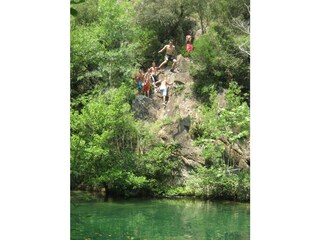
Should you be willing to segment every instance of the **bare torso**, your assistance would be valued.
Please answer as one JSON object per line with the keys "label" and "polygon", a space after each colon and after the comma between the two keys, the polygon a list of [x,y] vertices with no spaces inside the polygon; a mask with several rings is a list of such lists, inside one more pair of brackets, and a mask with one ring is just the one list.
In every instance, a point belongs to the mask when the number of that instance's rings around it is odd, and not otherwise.
{"label": "bare torso", "polygon": [[158,75],[158,68],[156,67],[151,67],[152,71],[152,75]]}
{"label": "bare torso", "polygon": [[138,73],[138,74],[136,78],[137,81],[142,82],[143,82],[144,78],[144,74],[142,73]]}
{"label": "bare torso", "polygon": [[160,90],[161,89],[167,88],[168,84],[169,84],[166,79],[165,79],[161,80]]}
{"label": "bare torso", "polygon": [[169,46],[171,45],[170,44],[166,45],[166,54],[170,55],[174,55],[175,51],[175,46],[173,45]]}

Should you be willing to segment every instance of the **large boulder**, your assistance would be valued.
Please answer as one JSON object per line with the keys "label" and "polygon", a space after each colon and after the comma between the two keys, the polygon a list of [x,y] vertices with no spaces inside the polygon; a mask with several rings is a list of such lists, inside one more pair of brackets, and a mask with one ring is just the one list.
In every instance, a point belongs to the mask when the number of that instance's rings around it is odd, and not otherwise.
{"label": "large boulder", "polygon": [[143,95],[137,95],[135,99],[133,101],[132,106],[134,113],[135,118],[143,120],[156,120],[157,118],[158,112],[160,108],[158,102],[150,98]]}
{"label": "large boulder", "polygon": [[185,165],[189,168],[189,167],[193,168],[200,165],[204,164],[204,160],[201,156],[201,149],[193,144],[193,141],[190,136],[189,130],[191,123],[190,117],[186,117],[188,118],[183,118],[176,121],[170,124],[163,126],[158,133],[158,137],[164,142],[175,142],[179,144],[179,157],[184,161]]}
{"label": "large boulder", "polygon": [[180,73],[188,73],[189,75],[188,69],[189,71],[190,59],[188,58],[183,57],[180,53],[177,57],[177,65],[176,65],[179,72]]}

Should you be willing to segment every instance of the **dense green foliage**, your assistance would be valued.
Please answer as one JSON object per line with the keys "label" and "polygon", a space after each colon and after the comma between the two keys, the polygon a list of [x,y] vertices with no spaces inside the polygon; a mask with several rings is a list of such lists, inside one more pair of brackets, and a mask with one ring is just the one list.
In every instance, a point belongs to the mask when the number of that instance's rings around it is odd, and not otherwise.
{"label": "dense green foliage", "polygon": [[[239,30],[237,23],[248,22],[250,17],[244,2],[220,0],[216,1],[204,1],[168,0],[146,1],[86,0],[71,3],[71,32],[71,156],[71,189],[104,189],[109,193],[129,196],[134,195],[168,196],[185,195],[193,195],[211,198],[224,198],[245,201],[249,199],[249,172],[229,173],[234,164],[226,158],[224,147],[214,141],[220,138],[225,138],[230,142],[242,143],[249,139],[249,117],[250,111],[247,103],[249,98],[249,56],[246,52],[248,48],[249,35]],[[135,82],[133,78],[139,67],[150,66],[152,59],[159,63],[161,55],[155,54],[172,37],[178,50],[183,53],[185,35],[189,32],[194,33],[200,29],[203,34],[194,43],[193,62],[191,71],[195,81],[193,92],[200,101],[202,122],[194,122],[189,131],[196,142],[203,150],[203,155],[206,161],[206,165],[195,170],[191,178],[182,185],[180,179],[183,162],[179,156],[179,144],[175,142],[164,142],[155,137],[161,126],[172,123],[173,119],[166,119],[151,124],[135,120],[131,107],[131,103],[135,96]],[[221,88],[225,88],[227,105],[223,108],[218,107],[217,96]],[[176,89],[175,94],[181,94],[183,87]]]}
{"label": "dense green foliage", "polygon": [[195,50],[192,56],[196,63],[193,67],[192,70],[195,80],[195,92],[204,102],[208,102],[209,95],[207,90],[209,86],[216,86],[218,89],[230,87],[228,85],[231,81],[235,81],[246,88],[244,92],[248,92],[249,88],[249,57],[240,52],[238,48],[235,37],[234,37],[230,29],[217,25],[216,25],[211,27],[208,33],[202,36],[195,44]]}
{"label": "dense green foliage", "polygon": [[212,87],[210,91],[210,99],[207,105],[202,105],[201,117],[201,121],[195,121],[191,127],[190,132],[194,139],[197,145],[201,146],[202,150],[202,154],[205,160],[205,165],[196,168],[191,177],[186,183],[184,187],[173,188],[168,191],[168,196],[183,195],[198,196],[203,198],[226,199],[244,201],[250,200],[250,174],[249,170],[242,170],[237,174],[232,173],[236,165],[232,158],[226,154],[224,144],[219,143],[218,139],[224,139],[231,143],[242,143],[248,141],[250,128],[250,111],[248,106],[241,94],[241,89],[236,82],[230,82],[229,88],[226,92],[226,106],[222,108],[218,106],[217,91]]}
{"label": "dense green foliage", "polygon": [[191,130],[195,138],[198,139],[198,143],[206,143],[208,139],[213,139],[224,138],[231,142],[240,141],[248,138],[250,129],[250,110],[247,104],[244,100],[244,98],[240,95],[241,89],[236,82],[230,82],[229,89],[225,92],[226,103],[226,107],[220,107],[218,103],[217,96],[217,92],[211,88],[209,105],[202,105],[202,122],[195,122],[195,123]]}
{"label": "dense green foliage", "polygon": [[[147,30],[142,30],[140,26],[132,24],[134,13],[134,9],[130,3],[117,4],[115,0],[110,1],[100,1],[96,9],[97,1],[89,1],[87,11],[92,11],[91,14],[78,15],[73,21],[71,27],[71,97],[76,97],[80,94],[84,94],[98,85],[119,87],[123,81],[128,83],[132,76],[132,72],[138,64],[144,61],[144,54],[147,48],[147,44],[150,34]],[[98,14],[97,18],[95,14]]]}
{"label": "dense green foliage", "polygon": [[250,66],[249,43],[250,39],[249,32],[249,25],[250,17],[248,5],[250,1],[226,1],[220,0],[215,2],[209,16],[207,13],[207,34],[200,36],[199,40],[194,43],[194,50],[192,57],[195,63],[191,69],[195,80],[195,93],[203,102],[207,102],[210,94],[207,89],[212,86],[219,90],[222,88],[228,88],[231,81],[235,81],[242,86],[242,93],[249,93],[250,87]]}
{"label": "dense green foliage", "polygon": [[80,111],[71,109],[71,178],[72,188],[83,184],[92,189],[104,186],[114,193],[129,195],[134,193],[133,190],[138,190],[152,194],[160,194],[175,176],[179,175],[179,166],[181,163],[178,158],[176,152],[178,147],[175,143],[167,144],[157,143],[155,138],[142,125],[142,123],[135,121],[127,100],[133,92],[123,84],[120,88],[113,88],[90,99],[84,98],[81,100],[86,102],[84,107]]}
{"label": "dense green foliage", "polygon": [[135,125],[133,117],[126,99],[126,95],[127,89],[123,86],[118,89],[112,89],[102,95],[95,97],[87,103],[80,113],[77,111],[71,111],[71,128],[72,132],[71,141],[71,170],[76,169],[71,172],[72,180],[76,180],[77,176],[84,177],[81,180],[88,184],[93,185],[108,183],[114,184],[117,188],[122,188],[121,184],[128,177],[132,178],[133,182],[139,184],[139,179],[132,170],[131,166],[135,164],[133,152],[137,141],[137,128]]}
{"label": "dense green foliage", "polygon": [[208,197],[236,199],[241,201],[248,200],[250,191],[249,183],[250,171],[241,171],[239,175],[227,173],[233,168],[236,167],[235,162],[232,158],[226,154],[225,145],[217,140],[222,139],[230,143],[236,143],[240,144],[248,141],[250,134],[250,110],[244,99],[240,94],[241,90],[236,82],[230,82],[229,88],[226,92],[226,106],[222,108],[218,106],[217,92],[211,88],[209,105],[203,105],[202,110],[202,121],[194,123],[191,129],[191,133],[196,140],[196,142],[203,150],[202,152],[206,162],[206,167],[201,167],[197,169],[195,175],[189,182],[194,194]]}
{"label": "dense green foliage", "polygon": [[152,43],[152,46],[149,53],[148,57],[158,61],[160,56],[155,54],[167,43],[169,39],[174,39],[174,43],[178,49],[184,44],[184,38],[186,33],[190,31],[196,24],[195,20],[189,17],[192,13],[192,9],[189,1],[185,0],[148,0],[143,2],[143,4],[137,6],[138,11],[137,20],[138,24],[153,32],[155,38]]}
{"label": "dense green foliage", "polygon": [[208,168],[204,167],[198,167],[196,171],[188,181],[186,185],[186,191],[193,195],[207,198],[224,199],[232,200],[247,201],[250,197],[250,176],[248,172],[244,171],[238,174],[234,174],[227,171],[231,168],[221,167],[212,167]]}

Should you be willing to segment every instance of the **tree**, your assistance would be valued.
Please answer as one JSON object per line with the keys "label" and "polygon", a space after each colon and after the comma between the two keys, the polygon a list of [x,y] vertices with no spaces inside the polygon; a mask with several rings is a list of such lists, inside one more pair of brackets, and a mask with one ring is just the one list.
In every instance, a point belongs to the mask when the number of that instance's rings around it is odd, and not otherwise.
{"label": "tree", "polygon": [[138,136],[138,128],[133,117],[127,98],[130,93],[129,89],[124,85],[117,89],[112,89],[103,94],[100,94],[88,101],[80,112],[75,110],[71,111],[71,178],[74,186],[81,183],[90,186],[103,186],[111,188],[115,191],[124,192],[126,188],[144,183],[144,177],[135,175],[135,152]]}
{"label": "tree", "polygon": [[138,11],[137,18],[137,23],[143,27],[153,31],[153,34],[157,37],[157,41],[154,47],[153,51],[156,52],[170,39],[174,39],[175,45],[181,46],[184,42],[184,38],[185,34],[191,30],[195,25],[195,21],[190,18],[191,10],[189,1],[183,0],[148,0],[142,2],[135,7]]}
{"label": "tree", "polygon": [[133,23],[134,9],[130,4],[126,3],[119,4],[114,0],[110,1],[99,1],[99,9],[98,20],[85,24],[74,24],[71,30],[71,97],[74,98],[89,91],[93,90],[95,86],[99,85],[118,87],[120,86],[122,82],[130,81],[132,77],[132,71],[141,63],[145,61],[144,53],[148,48],[149,32],[142,29]]}
{"label": "tree", "polygon": [[78,1],[71,1],[71,13],[73,17],[71,20],[72,24],[70,25],[86,25],[94,22],[98,20],[99,16],[98,7],[98,0],[80,0]]}

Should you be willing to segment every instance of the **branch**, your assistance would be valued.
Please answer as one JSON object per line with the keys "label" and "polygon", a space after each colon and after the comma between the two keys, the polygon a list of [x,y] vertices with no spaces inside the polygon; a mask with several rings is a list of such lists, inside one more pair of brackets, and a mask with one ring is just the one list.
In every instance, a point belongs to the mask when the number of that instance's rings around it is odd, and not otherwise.
{"label": "branch", "polygon": [[249,13],[249,15],[251,15],[250,11],[250,7],[245,3],[244,3]]}
{"label": "branch", "polygon": [[249,15],[251,15],[250,12],[250,7],[246,4],[244,0],[242,0],[242,2],[246,7],[249,13]]}
{"label": "branch", "polygon": [[250,56],[250,52],[246,50],[243,48],[247,43],[246,41],[245,43],[239,46],[238,46],[240,50],[249,56]]}
{"label": "branch", "polygon": [[240,18],[232,18],[232,20],[231,25],[233,26],[244,33],[248,35],[250,35],[250,27],[248,23],[244,21],[239,19]]}

